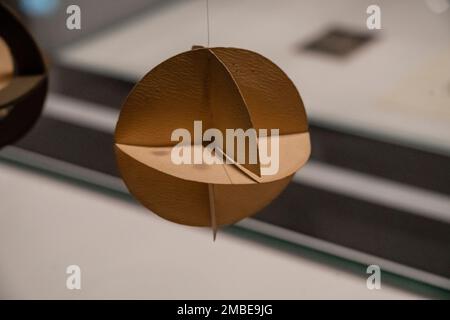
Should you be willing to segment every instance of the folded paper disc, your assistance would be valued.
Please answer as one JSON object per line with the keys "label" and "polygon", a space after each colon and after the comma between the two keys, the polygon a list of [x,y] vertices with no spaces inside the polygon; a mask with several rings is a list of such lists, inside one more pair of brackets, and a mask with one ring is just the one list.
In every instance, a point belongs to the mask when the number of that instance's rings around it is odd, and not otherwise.
{"label": "folded paper disc", "polygon": [[[234,223],[255,213],[265,207],[282,192],[293,176],[308,160],[310,153],[310,142],[307,119],[303,103],[295,86],[282,70],[269,60],[258,54],[247,50],[234,48],[202,48],[196,47],[192,50],[182,53],[163,62],[147,74],[134,88],[124,103],[115,131],[115,147],[118,166],[129,191],[145,206],[162,217],[177,223],[194,226],[210,226],[214,229],[220,226]],[[258,155],[256,163],[238,163],[234,152],[223,147],[223,154],[229,157],[229,162],[209,164],[177,164],[172,161],[171,154],[178,142],[171,139],[175,129],[186,129],[193,138],[197,133],[193,122],[202,122],[202,133],[209,129],[218,129],[225,137],[228,129],[255,129],[257,133],[267,129],[268,136],[258,134],[256,148]],[[278,169],[274,174],[264,175],[262,170],[266,164],[262,162],[261,151],[264,144],[270,145],[273,128],[279,131],[278,141],[279,161]],[[181,151],[190,154],[203,153],[207,147],[200,141],[193,139],[191,144],[183,145]],[[251,146],[245,145],[247,152]]]}

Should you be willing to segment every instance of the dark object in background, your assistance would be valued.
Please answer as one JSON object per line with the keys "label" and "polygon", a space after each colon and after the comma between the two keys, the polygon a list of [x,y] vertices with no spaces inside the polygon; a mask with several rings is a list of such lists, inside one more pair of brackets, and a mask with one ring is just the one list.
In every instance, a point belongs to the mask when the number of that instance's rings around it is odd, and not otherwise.
{"label": "dark object in background", "polygon": [[48,87],[47,70],[41,53],[37,45],[29,33],[11,10],[0,4],[0,125],[0,147],[10,144],[22,137],[34,124],[40,116],[44,103]]}
{"label": "dark object in background", "polygon": [[373,40],[373,36],[366,33],[352,31],[340,28],[332,28],[327,31],[305,45],[302,43],[302,49],[326,54],[338,57],[345,57],[352,53],[361,47]]}

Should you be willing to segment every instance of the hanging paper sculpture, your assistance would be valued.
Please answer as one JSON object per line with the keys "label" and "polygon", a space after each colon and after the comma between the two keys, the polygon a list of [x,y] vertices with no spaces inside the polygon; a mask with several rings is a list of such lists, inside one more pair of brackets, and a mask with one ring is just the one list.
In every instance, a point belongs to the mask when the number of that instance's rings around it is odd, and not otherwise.
{"label": "hanging paper sculpture", "polygon": [[4,6],[0,4],[0,147],[4,146],[13,142],[21,137],[29,130],[39,117],[44,103],[48,84],[46,67],[40,51],[37,45],[29,33],[12,12]]}
{"label": "hanging paper sculpture", "polygon": [[[251,51],[234,48],[211,48],[195,47],[190,51],[182,53],[160,64],[147,74],[134,88],[124,103],[115,132],[115,147],[118,166],[124,181],[131,193],[146,207],[165,219],[181,224],[193,226],[211,226],[215,232],[219,226],[232,224],[257,212],[270,203],[287,186],[295,172],[305,164],[310,154],[310,141],[306,114],[300,95],[292,82],[280,68],[264,57]],[[244,143],[238,141],[241,133],[246,133]],[[242,149],[246,153],[243,158],[239,153]],[[252,150],[256,152],[251,163]]]}

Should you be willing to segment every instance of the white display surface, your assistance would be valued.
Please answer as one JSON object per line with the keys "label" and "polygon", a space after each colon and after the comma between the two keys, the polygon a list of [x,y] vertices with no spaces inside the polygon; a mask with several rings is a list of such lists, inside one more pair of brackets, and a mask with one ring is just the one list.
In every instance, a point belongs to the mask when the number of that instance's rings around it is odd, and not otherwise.
{"label": "white display surface", "polygon": [[[299,255],[290,254],[271,247],[221,232],[217,241],[213,244],[210,230],[185,227],[162,220],[138,205],[37,173],[0,163],[0,191],[2,201],[0,216],[0,299],[231,299],[310,299],[314,298],[359,299],[411,299],[424,297],[394,288],[382,282],[381,290],[369,290],[366,286],[366,278],[334,268]],[[79,265],[81,269],[81,291],[66,289],[66,268],[70,265]]]}
{"label": "white display surface", "polygon": [[[277,63],[297,85],[305,102],[308,114],[315,121],[348,131],[444,154],[450,154],[450,113],[448,109],[450,78],[450,9],[440,14],[433,13],[424,1],[377,1],[382,11],[382,29],[369,31],[366,26],[366,9],[373,2],[354,0],[335,1],[259,0],[210,0],[210,20],[211,46],[229,46],[246,48],[260,53]],[[60,55],[64,62],[135,80],[139,79],[156,65],[174,55],[187,50],[193,45],[207,45],[206,20],[205,0],[190,0],[172,3],[157,11],[145,13],[128,22],[94,35],[86,40],[67,47]],[[374,35],[375,39],[346,58],[333,57],[300,50],[299,46],[318,36],[324,31],[334,26],[340,26]],[[429,81],[410,82],[411,77],[420,77],[420,73],[426,75]],[[435,73],[436,65],[442,65],[441,72]],[[436,99],[436,91],[444,96],[441,100]]]}

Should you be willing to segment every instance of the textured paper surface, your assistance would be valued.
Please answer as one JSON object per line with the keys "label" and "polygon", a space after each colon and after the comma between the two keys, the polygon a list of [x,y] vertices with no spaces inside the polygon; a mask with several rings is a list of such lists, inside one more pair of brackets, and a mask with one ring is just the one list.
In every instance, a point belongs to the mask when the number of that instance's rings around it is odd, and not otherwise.
{"label": "textured paper surface", "polygon": [[[310,142],[306,115],[303,103],[295,86],[282,70],[261,55],[247,50],[232,48],[196,48],[175,56],[157,66],[138,83],[128,97],[122,109],[115,133],[115,146],[118,164],[122,176],[130,192],[145,206],[164,218],[177,223],[195,226],[211,226],[214,230],[220,226],[234,223],[255,213],[270,203],[288,184],[293,174],[305,164],[310,154]],[[260,164],[241,164],[229,163],[209,165],[188,164],[176,165],[171,160],[171,149],[177,143],[170,140],[174,129],[183,128],[188,130],[194,138],[194,121],[203,121],[203,132],[209,128],[217,128],[225,135],[225,129],[279,129],[279,171],[273,175],[261,175]],[[203,150],[203,145],[194,143],[186,148]],[[266,143],[262,137],[257,143]]]}

